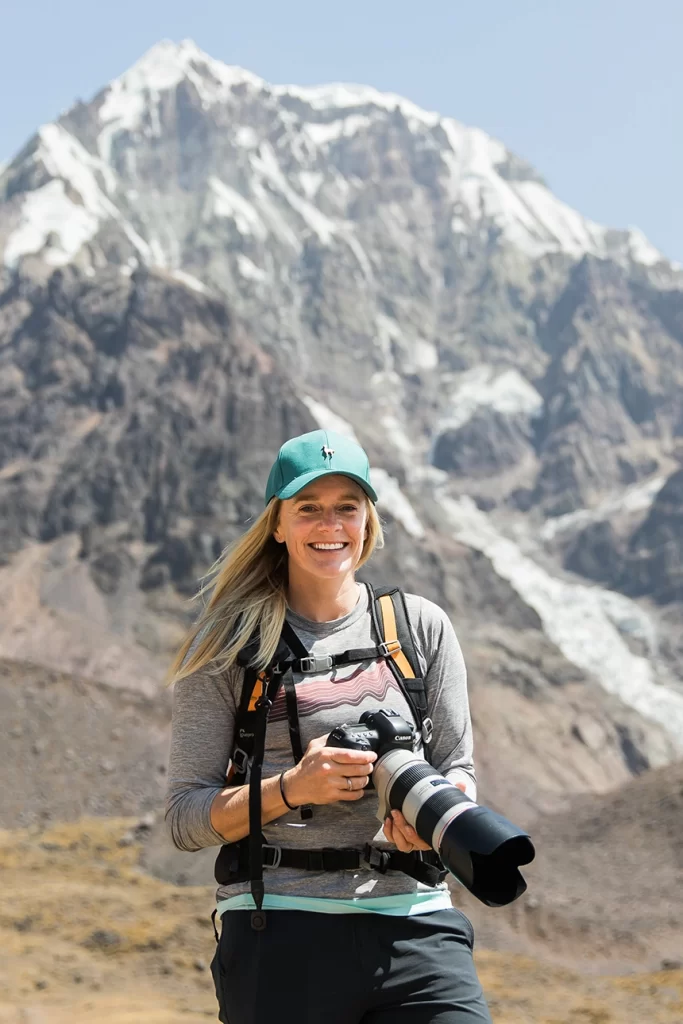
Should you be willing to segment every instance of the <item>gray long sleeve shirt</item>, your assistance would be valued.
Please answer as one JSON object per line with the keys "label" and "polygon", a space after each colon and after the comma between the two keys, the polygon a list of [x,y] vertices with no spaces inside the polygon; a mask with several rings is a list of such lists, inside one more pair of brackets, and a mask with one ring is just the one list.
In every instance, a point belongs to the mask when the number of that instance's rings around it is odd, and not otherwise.
{"label": "gray long sleeve shirt", "polygon": [[[179,849],[192,852],[224,841],[211,825],[210,810],[214,797],[224,789],[233,741],[236,712],[242,688],[243,671],[236,667],[218,676],[201,669],[175,685],[166,819],[173,842]],[[426,689],[429,716],[434,726],[430,757],[432,765],[454,781],[465,783],[467,795],[477,798],[472,753],[472,733],[464,660],[453,628],[446,614],[429,600],[408,593],[405,600]],[[382,659],[340,667],[318,674],[294,675],[303,749],[314,738],[326,735],[338,724],[357,722],[362,712],[388,706],[412,722],[412,713],[388,665]],[[342,802],[314,807],[312,820],[303,822],[298,811],[289,812],[263,827],[268,844],[300,849],[361,848],[368,842],[390,850],[376,815],[378,797],[372,789],[358,802]],[[312,622],[290,611],[286,617],[309,652],[318,656],[374,646],[378,640],[373,631],[367,589],[361,586],[359,602],[348,615],[330,622]],[[370,869],[321,873],[280,868],[265,871],[266,891],[288,896],[312,896],[338,899],[357,898],[365,891]],[[263,771],[265,779],[293,766],[284,695],[280,690],[269,716]],[[366,894],[374,898],[418,891],[418,883],[402,872],[372,873],[374,883]],[[218,900],[249,890],[247,883],[218,888]]]}

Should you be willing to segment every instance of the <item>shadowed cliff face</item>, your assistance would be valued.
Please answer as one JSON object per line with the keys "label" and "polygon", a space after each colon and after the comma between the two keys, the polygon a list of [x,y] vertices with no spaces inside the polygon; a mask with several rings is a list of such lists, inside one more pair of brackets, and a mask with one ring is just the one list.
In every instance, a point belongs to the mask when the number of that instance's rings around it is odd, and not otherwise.
{"label": "shadowed cliff face", "polygon": [[657,493],[648,512],[627,532],[615,530],[609,520],[600,520],[587,526],[576,535],[565,554],[564,563],[567,568],[634,597],[648,596],[660,605],[673,604],[671,615],[675,617],[683,598],[683,470],[678,470],[669,477]]}
{"label": "shadowed cliff face", "polygon": [[[551,358],[539,387],[544,399],[544,412],[537,426],[537,446],[541,463],[533,497],[549,515],[560,515],[594,503],[605,490],[621,488],[656,472],[674,450],[681,415],[683,387],[683,337],[673,316],[666,323],[651,310],[657,290],[627,275],[619,266],[587,257],[575,269],[564,292],[552,310],[539,339]],[[667,292],[673,302],[679,292]]]}
{"label": "shadowed cliff face", "polygon": [[0,297],[1,342],[0,347],[0,594],[2,651],[6,654],[144,690],[154,688],[183,629],[198,612],[187,600],[220,552],[262,508],[263,485],[273,456],[284,438],[315,426],[284,372],[235,326],[226,306],[162,275],[141,271],[127,276],[114,266],[90,277],[72,267],[45,274],[19,274]]}
{"label": "shadowed cliff face", "polygon": [[[195,557],[213,560],[229,536],[256,508],[272,456],[284,437],[314,426],[282,371],[235,327],[224,305],[157,275],[141,271],[129,277],[112,267],[89,279],[74,269],[58,270],[44,284],[20,277],[0,298],[0,315],[11,328],[3,333],[0,362],[4,391],[0,405],[1,519],[0,552],[6,557],[31,539],[48,542],[69,533],[82,533],[84,557],[91,557],[97,583],[114,590],[127,564],[98,550],[98,542],[112,526],[125,527],[128,542],[161,546],[153,565],[165,565],[176,583],[192,570]],[[193,523],[187,546],[171,537],[184,520]],[[201,529],[210,520],[212,533]]]}
{"label": "shadowed cliff face", "polygon": [[650,595],[660,603],[683,602],[683,470],[679,470],[670,477],[659,492],[646,519],[630,538],[618,583],[625,592],[635,596]]}

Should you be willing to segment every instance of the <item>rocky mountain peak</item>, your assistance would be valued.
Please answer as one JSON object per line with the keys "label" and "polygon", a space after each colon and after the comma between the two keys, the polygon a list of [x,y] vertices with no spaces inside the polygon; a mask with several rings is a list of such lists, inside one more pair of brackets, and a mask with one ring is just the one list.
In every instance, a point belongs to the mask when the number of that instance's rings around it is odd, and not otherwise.
{"label": "rocky mountain peak", "polygon": [[[482,131],[424,110],[404,98],[364,86],[337,84],[316,87],[274,86],[247,71],[211,58],[189,39],[177,44],[167,40],[159,43],[88,103],[77,105],[55,125],[46,126],[0,176],[0,196],[12,202],[0,231],[5,262],[13,266],[22,255],[50,248],[49,259],[56,265],[78,256],[85,245],[107,246],[101,236],[113,230],[127,237],[128,258],[188,270],[187,209],[176,189],[204,192],[201,215],[232,219],[240,236],[260,235],[263,242],[284,244],[298,258],[304,237],[325,247],[351,246],[365,276],[373,260],[365,258],[367,206],[377,191],[382,208],[408,188],[416,214],[445,219],[451,236],[469,239],[494,230],[506,244],[530,257],[556,252],[576,258],[586,252],[653,266],[663,259],[639,234],[610,231],[587,220],[554,197],[534,168]],[[140,195],[151,178],[165,200],[164,220],[172,221],[163,233]],[[252,260],[251,281],[264,266]],[[85,166],[89,182],[73,165]]]}

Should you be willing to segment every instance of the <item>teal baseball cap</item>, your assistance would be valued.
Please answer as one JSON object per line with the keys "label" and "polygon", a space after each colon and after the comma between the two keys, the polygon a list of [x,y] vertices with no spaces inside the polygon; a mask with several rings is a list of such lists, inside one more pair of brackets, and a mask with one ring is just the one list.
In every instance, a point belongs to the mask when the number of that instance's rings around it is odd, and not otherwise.
{"label": "teal baseball cap", "polygon": [[365,451],[355,442],[342,434],[325,430],[316,430],[291,439],[283,444],[269,474],[265,495],[266,506],[274,497],[289,499],[311,482],[323,476],[337,474],[348,476],[360,485],[373,502],[377,502],[377,495],[371,483],[369,461]]}

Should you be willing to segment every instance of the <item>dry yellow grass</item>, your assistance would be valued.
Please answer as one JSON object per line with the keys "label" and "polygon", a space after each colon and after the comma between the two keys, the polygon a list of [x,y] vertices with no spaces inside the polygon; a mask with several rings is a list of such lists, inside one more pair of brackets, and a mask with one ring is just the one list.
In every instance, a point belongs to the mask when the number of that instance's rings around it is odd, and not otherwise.
{"label": "dry yellow grass", "polygon": [[[39,834],[28,831],[0,832],[0,949],[0,1024],[191,1024],[217,1018],[209,965],[215,943],[209,919],[214,894],[210,888],[177,888],[147,876],[137,867],[139,847],[119,843],[134,823],[127,819],[99,819],[54,827]],[[680,1024],[683,1020],[683,974],[681,970],[616,977],[585,977],[528,958],[482,950],[477,953],[478,966],[496,1024]]]}

